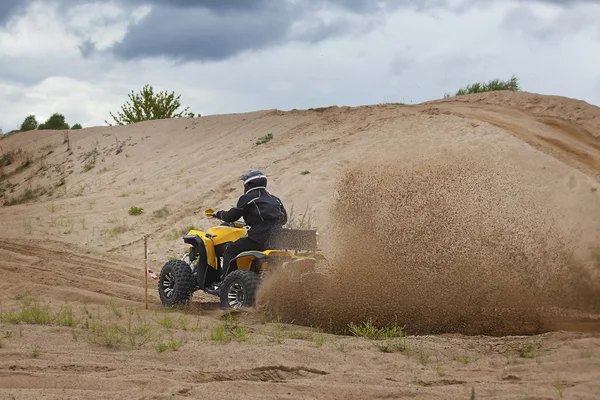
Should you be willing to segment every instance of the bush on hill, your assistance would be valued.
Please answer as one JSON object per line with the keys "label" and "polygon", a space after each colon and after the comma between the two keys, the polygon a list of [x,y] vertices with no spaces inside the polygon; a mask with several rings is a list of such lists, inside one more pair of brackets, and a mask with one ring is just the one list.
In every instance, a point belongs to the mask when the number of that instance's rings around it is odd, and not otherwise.
{"label": "bush on hill", "polygon": [[[180,94],[176,98],[174,92],[168,93],[166,91],[155,93],[153,88],[149,85],[145,85],[141,91],[136,94],[132,91],[128,96],[131,102],[127,102],[121,106],[122,112],[118,112],[116,117],[112,112],[110,114],[118,125],[125,125],[143,121],[184,117],[194,117],[194,113],[188,112],[189,106],[179,112],[175,112],[180,108]],[[112,126],[108,121],[104,121],[109,125]]]}
{"label": "bush on hill", "polygon": [[[481,93],[485,92],[496,91],[508,90],[515,91],[520,91],[519,80],[514,74],[509,80],[504,81],[497,79],[491,80],[487,82],[477,82],[460,89],[456,92],[454,96],[459,96],[477,93]],[[453,97],[450,93],[446,93],[443,98],[448,98]]]}
{"label": "bush on hill", "polygon": [[39,125],[39,130],[54,130],[69,129],[69,125],[66,123],[64,115],[57,113],[53,113],[48,119],[45,123]]}
{"label": "bush on hill", "polygon": [[20,131],[25,131],[34,130],[38,128],[38,123],[35,117],[36,116],[32,114],[32,115],[27,116],[23,122],[20,127]]}

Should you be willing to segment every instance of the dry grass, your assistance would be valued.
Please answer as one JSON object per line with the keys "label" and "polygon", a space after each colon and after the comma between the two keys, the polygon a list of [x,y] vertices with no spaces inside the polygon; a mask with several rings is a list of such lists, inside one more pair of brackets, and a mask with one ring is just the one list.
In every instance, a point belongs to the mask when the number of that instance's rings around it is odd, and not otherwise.
{"label": "dry grass", "polygon": [[288,220],[284,228],[304,230],[302,229],[311,230],[316,229],[316,226],[314,226],[313,222],[316,218],[315,216],[316,212],[310,205],[308,202],[303,213],[297,215],[294,210],[294,206],[291,207],[288,213]]}
{"label": "dry grass", "polygon": [[168,217],[171,213],[168,207],[166,205],[162,207],[154,211],[153,210],[152,216],[153,218],[158,219],[162,219]]}
{"label": "dry grass", "polygon": [[5,205],[8,206],[23,204],[32,202],[42,196],[48,193],[48,189],[44,187],[40,186],[36,186],[35,188],[30,188],[32,187],[26,189],[18,195],[6,200]]}

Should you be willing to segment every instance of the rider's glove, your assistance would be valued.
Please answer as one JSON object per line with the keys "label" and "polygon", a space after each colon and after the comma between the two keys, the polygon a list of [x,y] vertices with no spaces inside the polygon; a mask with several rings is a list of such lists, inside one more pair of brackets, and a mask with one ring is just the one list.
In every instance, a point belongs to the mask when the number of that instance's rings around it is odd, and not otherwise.
{"label": "rider's glove", "polygon": [[221,216],[222,211],[218,211],[213,214],[213,218],[220,219],[221,219],[220,214]]}

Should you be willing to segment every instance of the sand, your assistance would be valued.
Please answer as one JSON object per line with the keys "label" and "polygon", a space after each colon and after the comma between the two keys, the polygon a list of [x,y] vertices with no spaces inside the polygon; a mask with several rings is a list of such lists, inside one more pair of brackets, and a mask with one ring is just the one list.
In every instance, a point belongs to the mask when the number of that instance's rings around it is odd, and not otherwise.
{"label": "sand", "polygon": [[[600,205],[600,109],[577,100],[526,93],[495,92],[408,106],[395,104],[288,111],[269,110],[250,113],[141,123],[125,127],[95,127],[66,133],[42,131],[20,133],[0,140],[1,153],[13,155],[10,165],[1,162],[0,203],[0,270],[3,276],[0,363],[0,395],[9,398],[160,398],[216,396],[250,398],[468,398],[474,389],[476,398],[594,398],[600,391],[600,324],[598,308]],[[330,256],[329,284],[317,283],[324,291],[288,284],[283,274],[266,283],[261,294],[266,308],[235,313],[236,323],[226,319],[232,340],[220,342],[217,326],[224,321],[213,297],[197,294],[190,309],[169,312],[161,307],[153,280],[149,281],[149,310],[143,307],[143,235],[149,235],[150,267],[157,272],[169,257],[180,256],[184,248],[179,236],[190,225],[203,230],[215,222],[203,217],[203,209],[232,207],[240,192],[239,175],[252,167],[262,169],[271,177],[269,186],[298,217],[308,208],[326,254]],[[383,325],[406,324],[408,339],[375,340],[341,335],[350,321],[359,324],[369,318]],[[32,308],[34,298],[55,313],[70,308],[75,318],[62,327],[55,322],[13,324],[7,313]],[[7,206],[30,188],[44,194],[22,204]],[[128,215],[130,206],[144,207],[142,216]],[[272,141],[256,146],[257,138],[272,133]],[[180,348],[158,352],[170,343]]]}

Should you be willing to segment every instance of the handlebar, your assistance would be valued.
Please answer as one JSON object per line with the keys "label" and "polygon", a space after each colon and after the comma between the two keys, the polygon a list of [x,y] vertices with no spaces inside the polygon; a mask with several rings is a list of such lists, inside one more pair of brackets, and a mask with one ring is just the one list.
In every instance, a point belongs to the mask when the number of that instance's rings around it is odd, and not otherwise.
{"label": "handlebar", "polygon": [[[236,228],[245,228],[246,226],[245,222],[235,221],[231,223],[229,222],[225,222],[226,226],[232,226]],[[211,218],[216,218],[214,215],[215,211],[210,208],[205,210],[205,216]]]}

